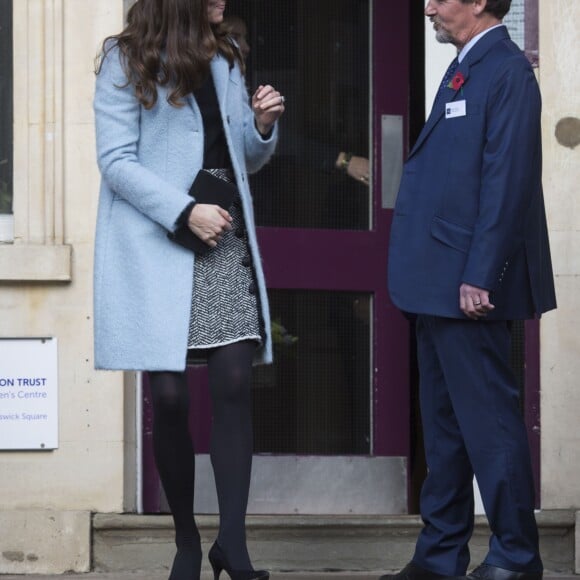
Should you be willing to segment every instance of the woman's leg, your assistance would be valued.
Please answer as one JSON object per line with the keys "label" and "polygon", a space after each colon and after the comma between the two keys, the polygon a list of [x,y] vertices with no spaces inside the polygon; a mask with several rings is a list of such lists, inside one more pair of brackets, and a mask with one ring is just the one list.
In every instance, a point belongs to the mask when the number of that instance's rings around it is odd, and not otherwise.
{"label": "woman's leg", "polygon": [[200,538],[193,515],[193,509],[195,460],[192,442],[188,427],[189,404],[190,400],[185,373],[169,372],[149,372],[150,385],[154,415],[153,428],[153,447],[157,467],[175,524],[175,539],[178,550],[171,572],[170,580],[198,580],[200,575],[201,557]]}
{"label": "woman's leg", "polygon": [[251,398],[251,379],[252,361],[257,346],[255,341],[242,341],[214,349],[208,357],[209,382],[212,400],[213,416],[211,439],[211,458],[216,484],[220,514],[220,527],[218,537],[218,543],[227,557],[230,566],[236,570],[252,570],[246,544],[245,521],[249,491],[253,446],[252,409]]}

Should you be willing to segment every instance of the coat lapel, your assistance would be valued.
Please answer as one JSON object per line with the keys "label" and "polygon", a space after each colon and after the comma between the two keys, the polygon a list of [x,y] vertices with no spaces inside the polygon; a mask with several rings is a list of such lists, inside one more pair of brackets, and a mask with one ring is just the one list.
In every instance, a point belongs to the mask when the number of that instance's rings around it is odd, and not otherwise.
{"label": "coat lapel", "polygon": [[[458,67],[457,73],[462,73],[465,79],[464,86],[468,83],[471,67],[481,60],[491,48],[495,44],[500,41],[509,39],[509,35],[505,26],[501,26],[491,31],[482,37],[469,52]],[[456,100],[461,93],[461,89],[456,91],[451,88],[445,88],[435,101],[430,115],[409,155],[410,159],[419,149],[430,134],[443,117],[445,112],[445,104]]]}
{"label": "coat lapel", "polygon": [[[435,127],[443,118],[445,111],[445,104],[456,100],[461,93],[461,89],[456,90],[448,87],[439,92],[432,108],[430,115],[419,136],[409,155],[410,158],[421,146]],[[468,81],[470,68],[466,58],[458,67],[456,74],[462,73],[464,80],[464,86]]]}

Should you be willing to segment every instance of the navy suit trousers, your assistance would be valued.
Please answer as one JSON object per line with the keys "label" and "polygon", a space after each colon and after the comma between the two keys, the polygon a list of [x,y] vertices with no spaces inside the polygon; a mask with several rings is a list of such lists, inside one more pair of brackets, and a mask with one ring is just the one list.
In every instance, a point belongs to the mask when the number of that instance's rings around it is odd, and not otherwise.
{"label": "navy suit trousers", "polygon": [[475,321],[419,315],[416,322],[418,357],[420,377],[420,399],[428,474],[421,491],[421,512],[425,525],[418,540],[413,561],[426,569],[444,575],[463,575],[470,563],[468,543],[472,533],[474,517],[473,476],[477,479],[492,534],[485,563],[514,571],[542,571],[542,564],[539,554],[537,528],[534,515],[534,485],[528,441],[520,406],[518,387],[510,365],[510,333],[506,321]]}

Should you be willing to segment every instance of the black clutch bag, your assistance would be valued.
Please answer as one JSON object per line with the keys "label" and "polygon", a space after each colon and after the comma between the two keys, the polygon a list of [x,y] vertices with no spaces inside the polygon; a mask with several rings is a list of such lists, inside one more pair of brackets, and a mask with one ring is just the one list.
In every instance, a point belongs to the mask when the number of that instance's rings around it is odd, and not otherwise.
{"label": "black clutch bag", "polygon": [[[224,209],[228,210],[232,204],[238,191],[235,184],[224,180],[204,170],[200,170],[197,175],[188,193],[195,199],[196,203],[211,204],[218,205]],[[185,221],[185,223],[180,224],[176,230],[167,234],[168,238],[186,248],[202,255],[207,253],[212,248],[204,242],[192,232]]]}

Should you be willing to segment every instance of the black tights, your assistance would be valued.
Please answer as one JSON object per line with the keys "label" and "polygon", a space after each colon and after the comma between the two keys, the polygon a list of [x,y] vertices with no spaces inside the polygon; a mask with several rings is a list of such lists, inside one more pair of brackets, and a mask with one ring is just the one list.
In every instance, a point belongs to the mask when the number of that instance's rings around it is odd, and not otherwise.
{"label": "black tights", "polygon": [[[250,570],[251,566],[246,544],[245,525],[251,470],[253,443],[251,398],[250,385],[252,362],[256,347],[254,341],[243,341],[211,350],[208,359],[208,366],[213,415],[210,451],[217,491],[220,515],[218,542],[233,569]],[[185,372],[149,372],[154,415],[153,430],[153,441],[155,460],[174,521],[178,553],[170,579],[175,580],[188,580],[199,577],[198,564],[201,560],[200,537],[193,517],[194,463],[194,451],[188,425],[190,399]]]}

